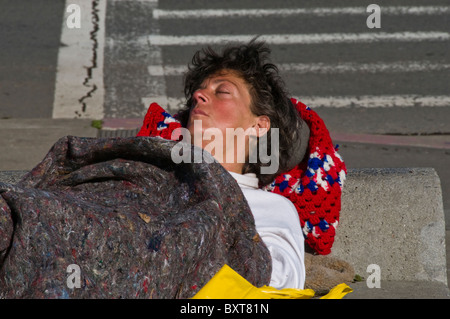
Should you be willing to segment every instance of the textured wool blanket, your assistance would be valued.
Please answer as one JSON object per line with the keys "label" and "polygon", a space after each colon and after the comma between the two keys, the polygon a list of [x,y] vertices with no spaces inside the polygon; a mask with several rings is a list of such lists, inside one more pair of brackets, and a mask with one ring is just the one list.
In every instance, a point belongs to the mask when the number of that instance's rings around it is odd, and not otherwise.
{"label": "textured wool blanket", "polygon": [[[157,138],[143,137],[102,139],[69,137],[59,140],[40,163],[16,184],[0,183],[0,298],[191,298],[226,263],[256,286],[268,285],[271,272],[271,262],[269,253],[256,231],[252,214],[238,185],[228,172],[218,163],[190,163],[174,164],[171,158],[171,149],[176,142]],[[204,151],[192,146],[194,153]]]}

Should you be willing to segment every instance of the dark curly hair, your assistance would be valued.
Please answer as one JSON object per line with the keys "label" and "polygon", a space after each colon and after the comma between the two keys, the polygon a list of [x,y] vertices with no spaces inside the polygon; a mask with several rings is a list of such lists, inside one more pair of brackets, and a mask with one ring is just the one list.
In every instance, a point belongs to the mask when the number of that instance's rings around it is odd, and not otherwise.
{"label": "dark curly hair", "polygon": [[[251,104],[250,109],[256,116],[265,115],[270,118],[270,128],[279,128],[279,147],[278,170],[275,174],[261,174],[261,167],[271,165],[267,163],[263,163],[258,159],[258,163],[251,163],[247,160],[241,173],[256,173],[261,187],[271,183],[276,176],[291,169],[302,160],[306,143],[301,137],[301,127],[304,123],[300,118],[297,111],[291,102],[283,81],[279,75],[277,67],[269,61],[270,50],[264,42],[259,41],[255,38],[246,44],[225,47],[220,55],[209,46],[196,52],[189,67],[184,79],[184,91],[186,99],[186,107],[179,112],[176,116],[183,126],[186,127],[191,109],[194,105],[193,95],[195,91],[199,89],[204,81],[210,77],[224,71],[231,70],[238,74],[250,87]],[[267,133],[267,150],[271,150],[271,134],[270,129]]]}

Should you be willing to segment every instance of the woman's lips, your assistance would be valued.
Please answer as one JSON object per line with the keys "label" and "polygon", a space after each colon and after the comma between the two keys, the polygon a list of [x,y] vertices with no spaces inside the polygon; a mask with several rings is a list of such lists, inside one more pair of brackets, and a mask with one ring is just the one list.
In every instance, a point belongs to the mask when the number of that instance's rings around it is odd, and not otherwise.
{"label": "woman's lips", "polygon": [[196,108],[195,107],[192,111],[192,115],[199,115],[208,116],[203,110]]}

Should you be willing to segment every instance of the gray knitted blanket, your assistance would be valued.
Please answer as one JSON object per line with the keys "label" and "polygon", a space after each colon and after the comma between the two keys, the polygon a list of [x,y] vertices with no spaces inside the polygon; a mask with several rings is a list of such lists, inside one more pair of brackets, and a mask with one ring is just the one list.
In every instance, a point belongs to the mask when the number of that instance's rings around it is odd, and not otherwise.
{"label": "gray knitted blanket", "polygon": [[[155,138],[139,137],[94,139],[68,136],[60,139],[39,164],[16,184],[0,183],[0,298],[190,298],[226,263],[256,286],[269,284],[271,268],[270,255],[255,229],[253,216],[238,185],[228,172],[218,163],[188,163],[174,164],[171,158],[171,149],[176,142]],[[199,148],[192,147],[193,152],[202,152]]]}

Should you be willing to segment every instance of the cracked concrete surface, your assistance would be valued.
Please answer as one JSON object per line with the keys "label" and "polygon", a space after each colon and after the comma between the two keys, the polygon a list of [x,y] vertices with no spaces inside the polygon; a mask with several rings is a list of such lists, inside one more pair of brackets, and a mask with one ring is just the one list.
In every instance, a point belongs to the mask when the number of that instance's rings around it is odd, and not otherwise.
{"label": "cracked concrete surface", "polygon": [[[87,76],[84,80],[83,83],[84,86],[91,89],[83,96],[78,101],[83,105],[81,110],[84,114],[87,108],[87,104],[85,101],[86,99],[91,97],[97,89],[97,85],[95,83],[91,84],[93,77],[92,78],[93,73],[93,69],[97,69],[97,59],[98,43],[97,36],[99,29],[99,11],[98,7],[99,3],[99,0],[92,0],[92,20],[93,28],[90,34],[90,39],[92,43],[92,57],[91,61],[92,65],[86,68]],[[80,117],[83,115],[78,112],[75,113]]]}

